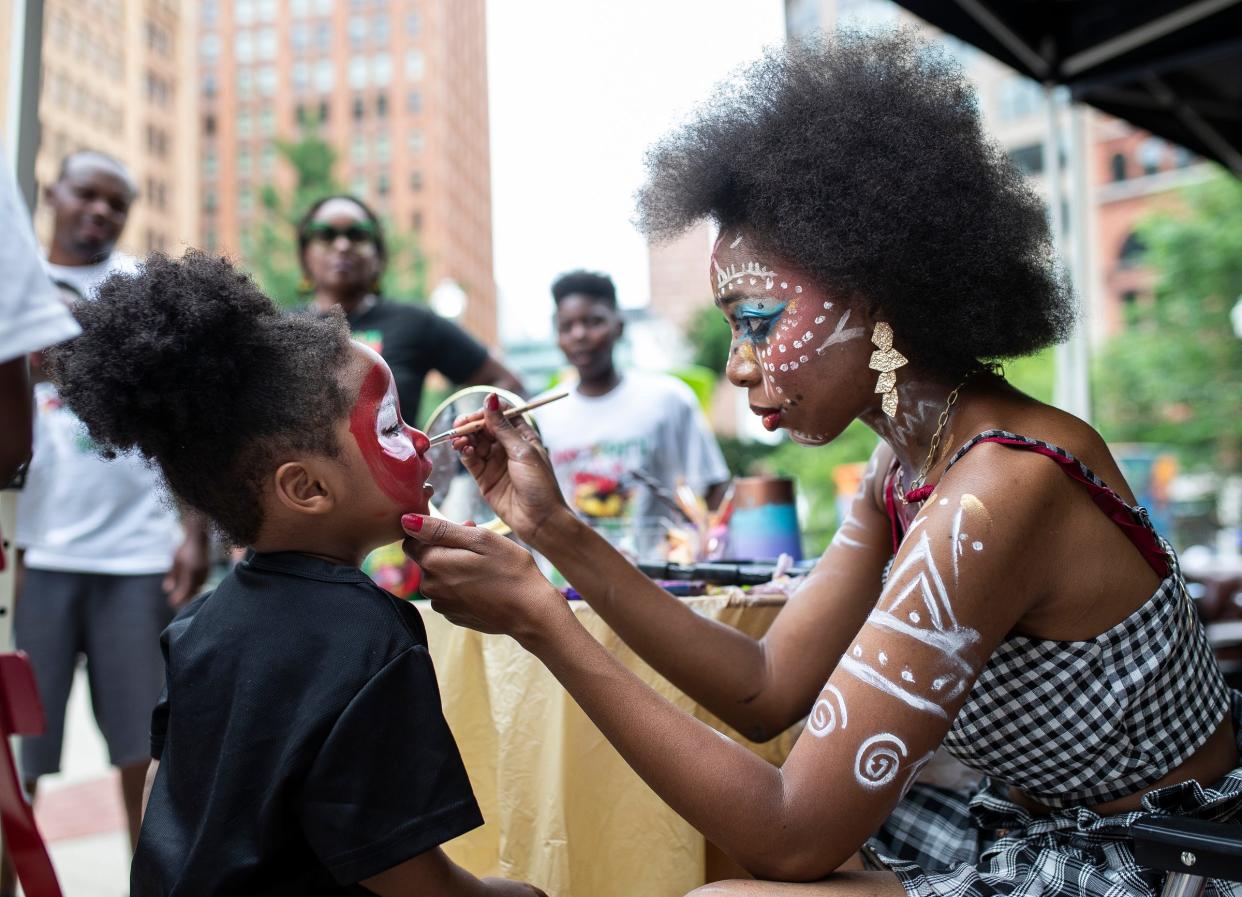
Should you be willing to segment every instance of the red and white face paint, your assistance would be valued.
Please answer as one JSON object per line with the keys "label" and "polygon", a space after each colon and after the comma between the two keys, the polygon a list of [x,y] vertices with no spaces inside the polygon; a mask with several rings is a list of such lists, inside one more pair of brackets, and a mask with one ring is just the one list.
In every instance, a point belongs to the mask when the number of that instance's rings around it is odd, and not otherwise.
{"label": "red and white face paint", "polygon": [[787,428],[795,441],[822,445],[837,434],[823,432],[803,403],[813,403],[825,389],[824,376],[831,377],[830,363],[839,345],[865,337],[865,327],[851,324],[851,310],[834,302],[828,294],[791,266],[763,257],[748,247],[744,234],[723,232],[712,252],[712,269],[716,302],[732,323],[734,330],[733,354],[742,365],[756,367],[759,377],[749,384],[751,409],[761,416],[766,429]]}
{"label": "red and white face paint", "polygon": [[350,416],[350,430],[377,485],[402,511],[427,512],[428,493],[425,484],[433,466],[425,456],[429,448],[429,441],[425,434],[405,424],[401,418],[395,382],[387,364],[368,348],[365,352],[375,360],[365,377]]}

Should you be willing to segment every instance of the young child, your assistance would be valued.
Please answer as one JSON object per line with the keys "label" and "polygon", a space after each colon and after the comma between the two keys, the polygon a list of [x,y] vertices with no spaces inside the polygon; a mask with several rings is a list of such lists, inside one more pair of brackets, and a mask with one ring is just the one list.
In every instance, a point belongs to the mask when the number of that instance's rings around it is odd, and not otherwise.
{"label": "young child", "polygon": [[477,879],[452,863],[437,846],[483,823],[456,745],[444,719],[420,615],[373,584],[357,567],[369,550],[402,538],[401,515],[427,511],[428,438],[402,423],[392,374],[378,355],[350,339],[343,317],[283,316],[249,279],[222,260],[192,251],[179,261],[154,254],[136,276],[115,275],[101,287],[98,300],[78,307],[83,335],[51,355],[52,374],[93,439],[112,452],[136,449],[157,464],[175,495],[212,518],[225,534],[251,551],[215,590],[192,601],[162,635],[167,684],[152,721],[153,781],[131,872],[132,895],[416,894],[455,897],[534,897],[543,893],[526,883]]}

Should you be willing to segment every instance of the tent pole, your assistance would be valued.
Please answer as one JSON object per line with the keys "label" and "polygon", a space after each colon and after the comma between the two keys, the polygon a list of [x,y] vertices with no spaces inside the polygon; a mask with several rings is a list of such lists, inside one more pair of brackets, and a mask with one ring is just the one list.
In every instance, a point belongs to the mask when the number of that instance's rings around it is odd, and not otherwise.
{"label": "tent pole", "polygon": [[[1082,298],[1074,267],[1066,265],[1070,255],[1066,240],[1065,213],[1066,201],[1061,168],[1061,153],[1062,137],[1059,93],[1055,85],[1046,82],[1044,89],[1046,120],[1044,150],[1049,216],[1055,253],[1060,264],[1065,265],[1071,288],[1077,298]],[[1082,312],[1069,339],[1055,348],[1055,380],[1053,401],[1056,406],[1083,419],[1088,418],[1089,410],[1083,401],[1086,391],[1086,371],[1082,365],[1083,353],[1077,344],[1082,341]],[[1074,155],[1074,147],[1070,146],[1070,154]]]}
{"label": "tent pole", "polygon": [[1076,415],[1087,421],[1091,420],[1090,357],[1095,295],[1091,285],[1089,238],[1090,201],[1087,172],[1091,157],[1088,129],[1088,110],[1081,103],[1070,103],[1069,180],[1069,206],[1070,216],[1068,240],[1072,243],[1072,282],[1078,299],[1079,317],[1068,345],[1074,359],[1072,368],[1076,375],[1070,385],[1073,391],[1071,407]]}
{"label": "tent pole", "polygon": [[12,0],[9,42],[7,118],[4,124],[5,152],[15,172],[19,189],[29,208],[33,209],[35,204],[35,158],[39,144],[38,106],[39,102],[44,0]]}

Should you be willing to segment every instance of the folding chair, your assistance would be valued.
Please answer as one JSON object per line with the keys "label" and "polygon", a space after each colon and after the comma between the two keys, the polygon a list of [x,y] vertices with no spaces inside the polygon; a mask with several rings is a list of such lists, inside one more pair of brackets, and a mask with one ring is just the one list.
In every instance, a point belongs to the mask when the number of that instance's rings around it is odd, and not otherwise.
{"label": "folding chair", "polygon": [[3,828],[4,841],[20,882],[27,897],[63,897],[43,839],[38,830],[31,805],[26,800],[20,785],[10,745],[10,736],[41,734],[45,727],[45,720],[32,669],[26,655],[22,652],[0,654],[0,824]]}
{"label": "folding chair", "polygon": [[1140,864],[1168,873],[1161,897],[1199,897],[1205,890],[1208,878],[1242,883],[1242,825],[1209,822],[1185,817],[1169,816],[1165,817],[1149,816],[1130,826],[1137,859]]}

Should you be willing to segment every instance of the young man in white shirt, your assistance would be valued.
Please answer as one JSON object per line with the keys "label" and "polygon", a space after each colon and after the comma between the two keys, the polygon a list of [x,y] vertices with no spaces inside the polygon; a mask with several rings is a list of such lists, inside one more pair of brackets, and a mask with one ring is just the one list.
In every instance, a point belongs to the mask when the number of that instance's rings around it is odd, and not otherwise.
{"label": "young man in white shirt", "polygon": [[[164,682],[159,636],[176,608],[200,588],[207,570],[207,534],[202,522],[187,515],[180,524],[156,472],[136,455],[106,461],[96,451],[83,424],[61,403],[53,384],[37,383],[34,451],[18,510],[17,545],[24,550],[24,571],[15,614],[16,644],[30,655],[47,720],[45,735],[22,740],[22,773],[32,794],[39,777],[59,770],[65,706],[79,652],[85,654],[96,718],[108,743],[111,760],[119,769],[132,840],[136,840],[145,772],[148,764],[150,716]],[[96,287],[111,274],[136,270],[134,260],[114,250],[137,192],[130,174],[117,160],[88,150],[66,158],[57,181],[46,189],[45,199],[54,213],[54,231],[45,264],[50,279],[68,284],[89,301],[95,301]]]}
{"label": "young man in white shirt", "polygon": [[642,472],[671,491],[683,482],[714,506],[730,473],[693,392],[681,381],[668,375],[616,370],[613,347],[624,331],[613,283],[608,275],[580,270],[564,274],[552,284],[558,345],[578,374],[578,384],[566,400],[548,405],[539,415],[540,431],[564,494],[571,505],[615,543],[643,556],[655,550],[662,538],[664,520],[676,516],[635,473]]}

